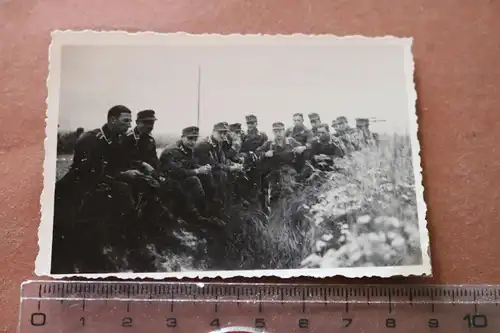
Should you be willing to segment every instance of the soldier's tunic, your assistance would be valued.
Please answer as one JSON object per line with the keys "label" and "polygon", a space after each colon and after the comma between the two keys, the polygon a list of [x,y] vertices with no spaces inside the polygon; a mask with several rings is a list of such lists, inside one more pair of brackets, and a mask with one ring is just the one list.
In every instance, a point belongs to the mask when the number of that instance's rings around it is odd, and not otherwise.
{"label": "soldier's tunic", "polygon": [[229,165],[224,152],[224,143],[219,143],[210,136],[197,142],[194,151],[194,155],[198,164],[201,165],[209,165],[213,168],[211,174],[198,176],[202,183],[207,196],[210,198],[214,198],[217,204],[223,204],[228,202],[228,192],[226,187],[227,183],[227,173],[229,170]]}
{"label": "soldier's tunic", "polygon": [[68,173],[57,183],[61,186],[73,184],[82,189],[90,189],[96,186],[99,182],[113,179],[118,173],[127,169],[128,165],[127,155],[121,142],[119,137],[113,137],[106,124],[103,127],[86,132],[79,138],[75,146],[74,153],[73,162]]}
{"label": "soldier's tunic", "polygon": [[223,149],[227,160],[237,163],[241,162],[239,157],[241,149],[241,138],[240,138],[236,136],[234,137],[229,137],[227,141],[224,142]]}
{"label": "soldier's tunic", "polygon": [[160,156],[160,171],[166,175],[169,179],[170,184],[172,185],[170,189],[176,191],[181,191],[178,193],[184,193],[187,200],[184,208],[188,210],[195,207],[204,213],[205,207],[205,193],[200,180],[195,171],[199,166],[195,159],[194,151],[191,149],[183,145],[181,140],[167,147]]}
{"label": "soldier's tunic", "polygon": [[[282,174],[287,174],[295,176],[301,171],[303,164],[304,156],[299,156],[293,152],[294,148],[304,145],[293,138],[289,137],[285,137],[282,144],[278,144],[275,140],[268,141],[256,151],[261,156],[263,163],[263,169],[266,176],[265,177],[264,187],[267,188],[269,186],[271,190],[271,201],[275,200],[280,196],[281,190],[280,182]],[[266,151],[273,151],[273,157],[265,157]]]}
{"label": "soldier's tunic", "polygon": [[263,132],[257,131],[259,130],[256,130],[252,131],[247,131],[247,132],[243,137],[241,149],[241,153],[245,153],[254,152],[266,142],[268,141],[268,136]]}
{"label": "soldier's tunic", "polygon": [[303,145],[310,145],[314,137],[313,132],[305,127],[300,128],[294,127],[290,128],[288,128],[285,133],[285,137],[290,137],[294,139]]}
{"label": "soldier's tunic", "polygon": [[[74,263],[80,259],[85,263],[85,267],[91,271],[94,264],[97,269],[102,269],[104,263],[100,262],[102,256],[100,250],[104,242],[115,242],[109,237],[120,235],[116,231],[106,230],[101,230],[102,226],[94,224],[82,224],[78,223],[84,212],[87,216],[90,209],[95,212],[101,217],[112,208],[115,212],[112,216],[116,217],[130,213],[133,209],[133,201],[130,187],[125,183],[118,180],[119,174],[127,169],[127,162],[125,153],[119,137],[113,136],[108,126],[104,126],[87,132],[80,136],[75,145],[73,161],[69,171],[56,184],[56,201],[54,219],[54,238],[53,245],[55,253],[69,253],[67,257]],[[72,266],[71,262],[65,263],[62,255],[53,265],[54,273],[69,269],[66,265]],[[112,188],[109,193],[106,189],[103,195],[96,195],[102,186]],[[110,225],[109,228],[115,229],[120,227],[115,225]],[[92,201],[83,206],[81,205],[88,200]],[[109,235],[101,240],[100,235]],[[85,236],[92,233],[91,237]],[[63,238],[57,237],[62,234]]]}
{"label": "soldier's tunic", "polygon": [[335,133],[334,136],[342,141],[342,142],[346,148],[346,153],[352,153],[352,152],[360,149],[360,144],[359,135],[356,130],[351,128],[348,128],[344,131]]}
{"label": "soldier's tunic", "polygon": [[[345,156],[345,148],[342,143],[341,140],[333,136],[328,140],[326,141],[318,139],[314,140],[312,144],[311,153],[312,157],[319,155],[326,155],[330,159],[321,162],[328,164],[327,165],[332,167],[334,158],[340,158]],[[313,157],[312,162],[315,167],[324,168],[317,161],[316,162]]]}
{"label": "soldier's tunic", "polygon": [[[317,127],[313,127],[312,126],[311,131],[314,137],[317,137],[318,135]],[[330,126],[326,125],[328,129],[330,128],[328,127]]]}
{"label": "soldier's tunic", "polygon": [[139,162],[144,162],[148,164],[155,169],[157,169],[159,165],[159,161],[156,149],[156,144],[155,140],[152,135],[148,134],[140,134],[137,127],[127,133],[123,141],[125,147],[129,155],[132,165],[136,165]]}

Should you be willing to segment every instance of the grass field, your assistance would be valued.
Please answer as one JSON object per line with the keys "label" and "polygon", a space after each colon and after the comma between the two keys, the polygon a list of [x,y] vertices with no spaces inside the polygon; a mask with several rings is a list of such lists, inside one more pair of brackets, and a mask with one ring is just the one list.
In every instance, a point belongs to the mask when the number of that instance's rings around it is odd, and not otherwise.
{"label": "grass field", "polygon": [[[303,188],[284,200],[268,219],[258,212],[237,211],[239,221],[228,227],[231,235],[226,251],[232,262],[231,266],[246,269],[267,268],[334,267],[388,266],[418,264],[422,262],[414,180],[410,139],[401,135],[383,139],[379,148],[357,152],[339,162],[340,172],[317,173],[318,180],[311,186]],[[71,162],[71,155],[60,155],[57,162],[57,178],[61,177],[67,170]]]}

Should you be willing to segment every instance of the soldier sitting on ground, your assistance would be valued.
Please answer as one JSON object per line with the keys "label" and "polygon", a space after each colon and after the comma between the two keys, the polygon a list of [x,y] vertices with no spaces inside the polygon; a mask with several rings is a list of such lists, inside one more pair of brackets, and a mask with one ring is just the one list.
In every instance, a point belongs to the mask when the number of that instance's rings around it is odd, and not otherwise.
{"label": "soldier sitting on ground", "polygon": [[257,149],[257,153],[263,158],[263,170],[266,175],[266,188],[270,186],[271,192],[271,201],[277,200],[281,195],[281,184],[283,176],[294,179],[298,172],[302,171],[304,157],[301,155],[306,151],[307,147],[293,138],[285,136],[285,125],[281,122],[276,122],[271,126],[273,127],[274,139],[266,142],[264,145]]}
{"label": "soldier sitting on ground", "polygon": [[167,187],[171,198],[179,198],[175,201],[176,207],[181,209],[180,215],[191,217],[202,222],[208,215],[207,202],[207,198],[199,177],[203,175],[209,176],[212,168],[209,164],[199,166],[194,155],[194,148],[199,136],[199,128],[195,126],[183,128],[180,140],[166,148],[162,153],[160,157],[160,169],[168,178]]}
{"label": "soldier sitting on ground", "polygon": [[128,132],[123,141],[126,148],[128,150],[132,165],[141,169],[151,174],[159,166],[159,162],[156,149],[156,142],[152,134],[156,120],[157,120],[154,110],[144,110],[137,113],[136,126]]}
{"label": "soldier sitting on ground", "polygon": [[[134,220],[135,216],[133,196],[128,182],[138,176],[138,170],[129,170],[123,145],[119,142],[131,125],[131,110],[124,106],[118,105],[108,110],[107,121],[102,127],[83,133],[76,143],[74,151],[73,162],[69,170],[56,184],[56,207],[54,227],[55,231],[54,247],[61,241],[58,237],[62,235],[65,243],[72,248],[79,249],[85,249],[84,269],[94,269],[93,273],[105,269],[98,262],[103,243],[112,244],[116,243],[117,239],[99,239],[99,235],[122,235],[114,230],[94,230],[91,241],[76,230],[71,230],[71,225],[89,217],[96,221],[107,220],[111,228],[117,227],[123,220]],[[73,232],[78,234],[76,238],[70,237]],[[95,247],[90,246],[89,242],[95,242]],[[91,233],[91,228],[87,225],[86,230]],[[67,248],[60,253],[72,250]],[[84,240],[88,244],[79,244]],[[96,214],[91,216],[90,211]],[[96,223],[89,226],[97,226]]]}
{"label": "soldier sitting on ground", "polygon": [[360,143],[355,129],[354,129],[349,126],[347,118],[344,116],[340,116],[332,122],[332,126],[336,132],[333,135],[341,140],[346,148],[346,154],[350,154],[355,151],[360,149]]}
{"label": "soldier sitting on ground", "polygon": [[246,119],[247,131],[243,135],[243,140],[240,155],[244,158],[247,169],[247,176],[249,179],[250,188],[248,192],[248,196],[251,201],[260,203],[262,207],[264,204],[265,198],[262,192],[262,175],[258,167],[258,158],[255,153],[258,148],[268,141],[268,137],[266,133],[258,130],[258,118],[254,115],[248,115],[244,118]]}
{"label": "soldier sitting on ground", "polygon": [[373,134],[370,130],[369,127],[369,119],[365,118],[356,118],[356,128],[360,142],[362,147],[372,147],[377,145],[378,143],[378,136]]}
{"label": "soldier sitting on ground", "polygon": [[194,149],[194,155],[199,165],[211,165],[211,173],[199,176],[206,194],[208,198],[213,198],[213,207],[216,213],[222,213],[222,208],[230,204],[229,199],[229,195],[227,185],[228,173],[241,172],[243,169],[241,164],[231,163],[227,160],[224,151],[224,143],[227,139],[227,134],[229,129],[227,125],[221,122],[214,125],[211,136],[197,142]]}
{"label": "soldier sitting on ground", "polygon": [[294,139],[300,143],[310,149],[310,145],[313,139],[313,135],[312,131],[307,128],[304,124],[304,117],[302,113],[295,113],[293,116],[294,126],[286,130],[285,135],[286,137],[290,137]]}
{"label": "soldier sitting on ground", "polygon": [[328,124],[320,124],[317,128],[318,136],[313,142],[311,152],[313,166],[322,170],[329,170],[333,166],[333,162],[335,158],[340,158],[345,156],[345,148],[341,140],[330,134]]}
{"label": "soldier sitting on ground", "polygon": [[158,191],[156,190],[160,185],[158,181],[158,175],[156,171],[159,165],[156,147],[156,142],[152,135],[156,119],[154,110],[144,110],[137,113],[136,125],[133,129],[129,130],[123,140],[123,144],[127,154],[129,168],[137,170],[142,174],[133,185],[134,197],[137,203],[137,211],[140,217],[147,213],[149,215],[153,214],[153,210],[146,207],[148,200],[158,202]]}
{"label": "soldier sitting on ground", "polygon": [[326,126],[329,131],[329,126],[326,124],[322,124],[320,117],[318,113],[311,113],[308,115],[311,125],[311,130],[313,134],[314,138],[318,136],[318,132],[317,129],[319,125],[326,125]]}
{"label": "soldier sitting on ground", "polygon": [[240,156],[240,153],[243,140],[243,136],[241,127],[241,123],[235,123],[230,125],[229,126],[228,138],[229,144],[225,151],[226,157],[230,160],[236,163],[241,163],[243,162]]}

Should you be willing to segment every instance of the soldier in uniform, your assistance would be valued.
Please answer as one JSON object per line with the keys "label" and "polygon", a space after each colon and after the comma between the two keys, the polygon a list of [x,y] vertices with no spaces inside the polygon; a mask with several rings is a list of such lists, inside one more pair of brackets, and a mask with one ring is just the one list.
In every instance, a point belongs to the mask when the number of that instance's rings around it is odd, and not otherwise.
{"label": "soldier in uniform", "polygon": [[304,163],[301,163],[302,155],[308,148],[296,140],[292,137],[285,137],[285,125],[281,122],[275,122],[272,126],[275,139],[267,141],[264,145],[257,149],[257,153],[262,157],[266,176],[265,188],[270,187],[271,193],[271,201],[277,200],[281,194],[281,181],[283,176],[295,177]]}
{"label": "soldier in uniform", "polygon": [[123,141],[126,148],[130,155],[131,164],[140,169],[150,173],[158,168],[159,164],[156,148],[156,143],[152,133],[156,119],[154,110],[144,110],[137,113],[136,127],[129,131]]}
{"label": "soldier in uniform", "polygon": [[323,169],[325,170],[333,166],[333,160],[336,158],[340,158],[345,156],[345,148],[341,140],[330,134],[329,130],[329,126],[326,124],[321,124],[317,126],[318,136],[313,142],[311,150],[312,161],[314,166],[317,168]]}
{"label": "soldier in uniform", "polygon": [[363,147],[372,147],[377,145],[377,136],[372,133],[369,128],[369,119],[365,118],[356,118],[356,128],[360,142]]}
{"label": "soldier in uniform", "polygon": [[[311,125],[311,130],[313,134],[314,137],[317,137],[318,135],[317,127],[320,125],[326,125],[324,124],[322,124],[320,117],[318,113],[311,113],[308,115]],[[329,131],[329,127],[326,123],[327,128]]]}
{"label": "soldier in uniform", "polygon": [[238,172],[243,170],[241,164],[231,163],[227,160],[224,151],[224,142],[226,142],[229,128],[225,123],[221,122],[214,125],[211,136],[197,142],[194,149],[194,154],[198,165],[211,165],[211,173],[207,175],[200,175],[200,179],[203,185],[204,190],[209,198],[214,198],[215,209],[218,211],[229,203],[228,189],[226,188],[228,177],[228,173]]}
{"label": "soldier in uniform", "polygon": [[225,152],[228,159],[236,163],[241,163],[242,161],[240,157],[240,153],[243,139],[243,136],[241,127],[241,123],[236,123],[229,125],[229,130],[228,137],[230,145]]}
{"label": "soldier in uniform", "polygon": [[160,157],[160,171],[165,174],[168,178],[169,193],[174,197],[179,193],[184,194],[182,200],[177,200],[185,214],[198,220],[203,220],[203,216],[208,214],[206,204],[206,195],[200,180],[200,175],[210,175],[211,167],[209,164],[200,166],[195,159],[194,152],[194,148],[199,136],[199,128],[195,126],[183,128],[180,140],[166,148],[162,153]]}
{"label": "soldier in uniform", "polygon": [[350,154],[352,152],[360,149],[360,145],[357,133],[357,131],[349,126],[347,118],[344,116],[340,116],[332,122],[332,126],[335,131],[334,136],[341,140],[346,148],[346,153]]}
{"label": "soldier in uniform", "polygon": [[246,115],[247,132],[243,136],[243,140],[241,150],[241,152],[246,154],[250,153],[254,153],[258,148],[268,141],[268,137],[267,134],[258,130],[258,118],[254,115]]}
{"label": "soldier in uniform", "polygon": [[254,115],[247,115],[245,118],[247,127],[247,131],[243,135],[243,140],[240,154],[246,162],[244,163],[248,166],[247,175],[249,179],[249,187],[248,196],[250,200],[256,203],[263,204],[265,199],[262,193],[262,174],[258,167],[258,159],[255,153],[259,147],[261,147],[264,143],[268,141],[268,135],[264,132],[258,130],[258,118]]}
{"label": "soldier in uniform", "polygon": [[304,124],[304,118],[302,113],[297,113],[293,115],[294,126],[286,130],[285,135],[286,137],[290,137],[294,139],[300,143],[308,148],[310,148],[313,139],[313,135],[312,131],[307,128]]}
{"label": "soldier in uniform", "polygon": [[[93,272],[102,271],[104,263],[98,261],[102,256],[101,251],[104,243],[113,244],[113,240],[107,239],[100,239],[98,235],[108,235],[117,234],[106,230],[95,230],[96,224],[86,225],[82,230],[75,230],[70,224],[78,225],[84,214],[93,209],[97,215],[95,221],[101,220],[113,208],[111,215],[113,222],[121,223],[115,219],[133,219],[134,202],[130,188],[126,182],[137,176],[138,172],[134,170],[129,170],[122,143],[121,138],[131,126],[131,110],[123,105],[117,105],[108,110],[107,121],[102,127],[83,133],[76,143],[74,151],[73,162],[69,170],[56,184],[54,234],[54,253],[62,253],[82,250],[81,256],[84,263],[84,269],[94,270]],[[56,261],[61,258],[55,258],[53,273],[59,272],[69,273],[63,263]],[[85,237],[85,233],[92,233],[91,237]],[[78,256],[67,255],[68,258],[77,258]]]}

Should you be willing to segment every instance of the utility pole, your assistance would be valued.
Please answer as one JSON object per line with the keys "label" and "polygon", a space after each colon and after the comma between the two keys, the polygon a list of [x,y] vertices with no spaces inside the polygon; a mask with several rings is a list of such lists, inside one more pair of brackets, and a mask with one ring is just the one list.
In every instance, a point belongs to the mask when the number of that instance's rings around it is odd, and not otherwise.
{"label": "utility pole", "polygon": [[197,99],[198,97],[197,104],[197,123],[198,129],[200,126],[200,108],[201,90],[201,67],[199,64],[198,69],[198,84]]}

